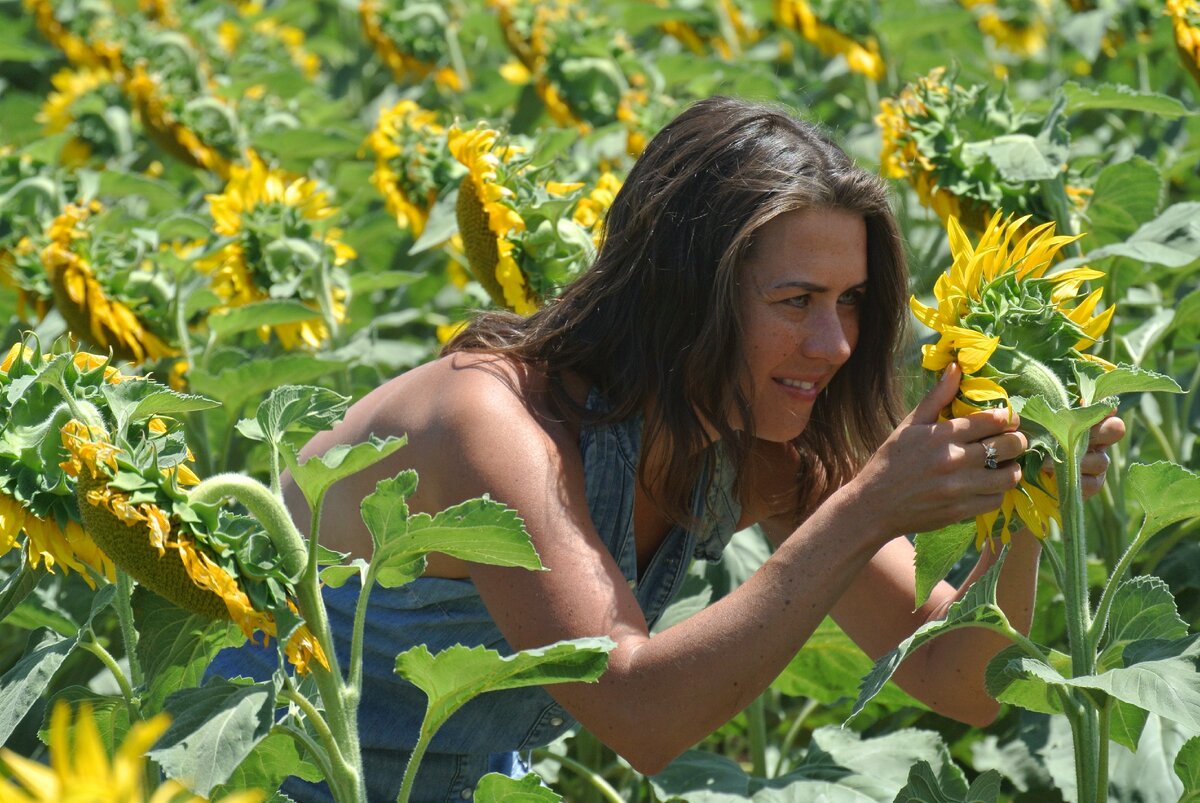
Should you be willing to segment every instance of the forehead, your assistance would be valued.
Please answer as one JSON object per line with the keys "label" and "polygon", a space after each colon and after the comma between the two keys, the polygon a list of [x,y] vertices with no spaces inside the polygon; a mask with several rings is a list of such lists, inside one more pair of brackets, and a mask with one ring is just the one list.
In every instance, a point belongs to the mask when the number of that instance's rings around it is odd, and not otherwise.
{"label": "forehead", "polygon": [[850,287],[867,281],[867,224],[861,215],[841,209],[803,209],[780,214],[758,229],[753,246],[744,264],[746,278],[759,285],[790,281],[804,281],[831,287]]}

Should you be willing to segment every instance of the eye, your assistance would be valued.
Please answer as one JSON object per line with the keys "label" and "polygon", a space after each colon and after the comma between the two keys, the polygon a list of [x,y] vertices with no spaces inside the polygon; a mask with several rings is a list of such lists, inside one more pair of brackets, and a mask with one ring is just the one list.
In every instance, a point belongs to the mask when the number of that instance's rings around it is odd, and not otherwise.
{"label": "eye", "polygon": [[795,308],[806,308],[809,304],[811,297],[809,294],[804,294],[783,299],[782,303]]}
{"label": "eye", "polygon": [[856,306],[861,304],[865,296],[866,292],[864,288],[855,288],[839,296],[838,303],[843,305]]}

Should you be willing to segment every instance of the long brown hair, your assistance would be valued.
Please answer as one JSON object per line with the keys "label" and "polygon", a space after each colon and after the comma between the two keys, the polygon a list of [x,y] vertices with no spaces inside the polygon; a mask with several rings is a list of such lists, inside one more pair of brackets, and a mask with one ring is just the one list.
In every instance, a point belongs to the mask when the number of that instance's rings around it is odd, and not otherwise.
{"label": "long brown hair", "polygon": [[[753,247],[756,231],[781,213],[809,208],[835,208],[863,215],[867,227],[868,277],[856,349],[814,406],[809,425],[795,443],[802,457],[802,476],[814,483],[798,503],[802,514],[851,477],[901,418],[894,378],[893,357],[904,328],[907,275],[900,238],[883,181],[858,167],[822,131],[775,106],[716,96],[693,105],[656,134],[634,166],[607,215],[604,238],[595,263],[552,302],[527,318],[503,312],[482,312],[444,351],[496,352],[542,368],[549,377],[556,405],[570,415],[587,416],[566,392],[562,379],[567,373],[580,373],[605,395],[611,410],[604,420],[624,420],[645,412],[640,480],[645,488],[658,487],[655,502],[674,523],[691,524],[691,498],[704,463],[700,458],[710,439],[703,422],[715,429],[741,476],[754,434],[752,409],[741,388],[744,357],[738,299],[741,263]],[[661,475],[648,476],[646,456],[652,449],[664,456]],[[746,422],[736,432],[729,421]]]}

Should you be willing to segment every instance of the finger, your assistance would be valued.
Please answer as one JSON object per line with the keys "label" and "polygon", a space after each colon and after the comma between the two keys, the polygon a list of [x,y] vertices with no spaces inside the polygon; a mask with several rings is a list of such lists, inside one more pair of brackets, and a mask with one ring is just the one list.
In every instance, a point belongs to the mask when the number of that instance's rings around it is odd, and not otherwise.
{"label": "finger", "polygon": [[1080,471],[1082,476],[1101,477],[1106,473],[1110,463],[1110,458],[1104,451],[1086,453],[1080,463]]}
{"label": "finger", "polygon": [[1016,431],[1014,432],[1007,432],[994,436],[982,439],[978,442],[982,448],[986,463],[987,446],[991,446],[995,451],[994,456],[996,463],[1002,463],[1020,458],[1028,448],[1027,438],[1023,433]]}
{"label": "finger", "polygon": [[909,417],[910,422],[917,424],[933,424],[938,421],[939,413],[952,402],[957,393],[962,376],[961,370],[957,363],[952,363],[944,369],[941,379],[918,404]]}
{"label": "finger", "polygon": [[1010,414],[1005,408],[975,412],[968,416],[954,419],[942,423],[950,430],[952,440],[962,443],[977,441],[1017,430],[1020,425],[1020,417],[1015,413]]}
{"label": "finger", "polygon": [[1118,442],[1126,435],[1125,422],[1114,413],[1092,427],[1089,433],[1089,451],[1099,451]]}

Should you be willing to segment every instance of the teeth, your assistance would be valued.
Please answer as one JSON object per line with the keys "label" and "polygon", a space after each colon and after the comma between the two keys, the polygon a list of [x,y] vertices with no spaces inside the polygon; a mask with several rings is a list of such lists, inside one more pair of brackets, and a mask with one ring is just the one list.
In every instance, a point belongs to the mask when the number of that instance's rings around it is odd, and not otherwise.
{"label": "teeth", "polygon": [[780,382],[786,386],[806,390],[811,390],[815,388],[816,384],[815,382],[786,379],[781,379]]}

